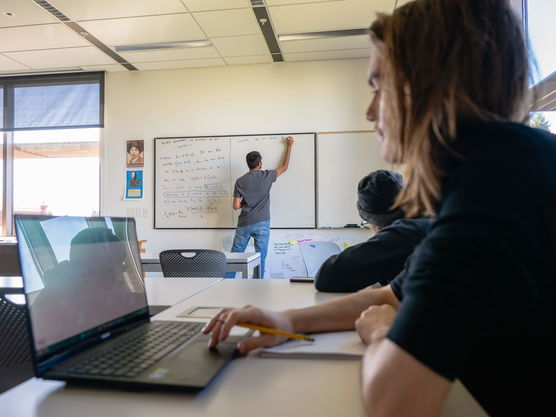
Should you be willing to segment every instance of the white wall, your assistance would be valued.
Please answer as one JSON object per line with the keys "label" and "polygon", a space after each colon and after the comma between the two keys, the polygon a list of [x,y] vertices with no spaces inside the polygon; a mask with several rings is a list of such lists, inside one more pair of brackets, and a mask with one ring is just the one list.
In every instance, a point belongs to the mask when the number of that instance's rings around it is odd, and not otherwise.
{"label": "white wall", "polygon": [[[137,218],[139,238],[149,240],[145,246],[149,255],[155,256],[163,249],[180,247],[221,248],[223,239],[229,240],[234,231],[192,230],[153,230],[153,138],[160,136],[224,135],[239,134],[355,130],[368,129],[372,127],[365,119],[365,113],[371,94],[366,82],[367,59],[318,61],[189,69],[107,73],[105,95],[105,124],[103,154],[101,211],[103,215],[124,216],[132,215]],[[144,198],[139,201],[124,201],[125,139],[145,139]],[[356,231],[342,232],[336,231],[317,232],[325,241],[329,235],[346,237],[348,243],[365,240],[369,235]]]}

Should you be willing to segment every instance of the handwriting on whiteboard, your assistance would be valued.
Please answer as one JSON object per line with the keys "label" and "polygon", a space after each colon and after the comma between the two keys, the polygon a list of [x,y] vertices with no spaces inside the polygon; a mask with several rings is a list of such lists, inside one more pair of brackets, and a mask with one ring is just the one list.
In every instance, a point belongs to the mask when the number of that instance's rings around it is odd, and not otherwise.
{"label": "handwriting on whiteboard", "polygon": [[158,163],[161,169],[159,170],[161,189],[159,194],[162,198],[163,208],[163,217],[170,219],[205,219],[211,216],[217,216],[219,212],[230,206],[230,174],[228,160],[230,143],[227,138],[179,138],[162,140],[160,148],[161,152],[157,155]]}

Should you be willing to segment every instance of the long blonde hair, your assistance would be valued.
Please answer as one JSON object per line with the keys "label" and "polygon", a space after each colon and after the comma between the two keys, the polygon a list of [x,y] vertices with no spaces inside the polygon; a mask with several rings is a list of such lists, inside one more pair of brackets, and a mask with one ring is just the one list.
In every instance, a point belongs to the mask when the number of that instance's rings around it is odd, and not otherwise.
{"label": "long blonde hair", "polygon": [[390,129],[394,158],[405,165],[405,185],[394,205],[403,209],[408,217],[434,214],[441,195],[441,185],[448,157],[452,154],[459,126],[469,123],[504,121],[523,121],[527,118],[528,76],[528,53],[518,20],[505,0],[416,0],[397,9],[389,16],[380,16],[370,28],[373,41],[382,43],[384,53],[381,81],[381,88],[389,115],[388,125]]}

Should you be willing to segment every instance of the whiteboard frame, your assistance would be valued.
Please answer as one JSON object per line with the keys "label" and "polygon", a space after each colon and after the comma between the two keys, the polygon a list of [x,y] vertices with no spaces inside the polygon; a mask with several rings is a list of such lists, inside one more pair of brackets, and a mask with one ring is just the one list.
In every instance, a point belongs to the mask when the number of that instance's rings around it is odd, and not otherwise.
{"label": "whiteboard frame", "polygon": [[283,136],[306,135],[313,135],[314,159],[314,211],[314,221],[312,227],[271,227],[271,229],[294,230],[313,230],[317,229],[318,197],[317,154],[317,143],[318,137],[317,132],[295,132],[285,133],[281,133],[267,133],[245,134],[223,135],[206,135],[184,136],[173,136],[157,137],[153,138],[153,155],[154,159],[153,168],[153,226],[155,230],[234,230],[238,227],[157,227],[156,220],[157,222],[156,208],[157,204],[156,179],[157,166],[156,143],[157,140],[172,139],[211,138],[216,137],[222,137],[226,138],[252,136]]}

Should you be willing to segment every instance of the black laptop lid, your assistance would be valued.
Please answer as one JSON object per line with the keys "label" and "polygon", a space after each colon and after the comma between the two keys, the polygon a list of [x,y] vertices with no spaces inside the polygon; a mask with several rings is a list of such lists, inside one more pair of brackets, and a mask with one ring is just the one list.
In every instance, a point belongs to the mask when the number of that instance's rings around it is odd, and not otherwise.
{"label": "black laptop lid", "polygon": [[113,330],[137,321],[148,320],[148,311],[143,281],[134,220],[127,218],[101,217],[61,217],[16,215],[15,219],[21,268],[29,312],[36,366],[40,368],[39,362],[55,357],[60,357],[79,346],[105,338]]}

